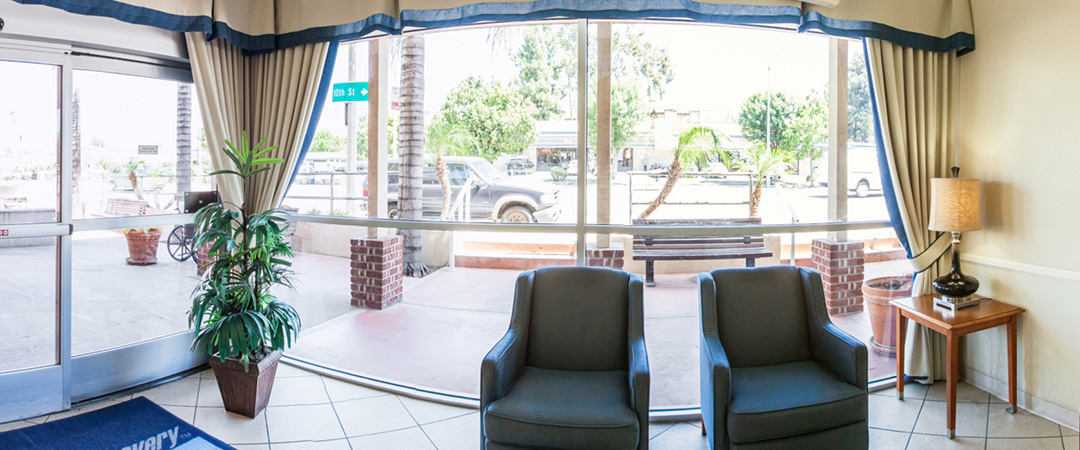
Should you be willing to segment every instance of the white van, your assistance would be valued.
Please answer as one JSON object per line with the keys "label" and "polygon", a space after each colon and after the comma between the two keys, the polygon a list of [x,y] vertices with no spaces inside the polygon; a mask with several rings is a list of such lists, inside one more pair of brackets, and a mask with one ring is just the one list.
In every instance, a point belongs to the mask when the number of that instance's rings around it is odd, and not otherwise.
{"label": "white van", "polygon": [[[877,148],[874,144],[856,143],[850,143],[848,150],[848,172],[847,183],[849,191],[853,191],[858,198],[866,197],[872,192],[882,192],[882,181],[878,164]],[[814,161],[814,177],[821,185],[827,185],[828,177],[828,156],[827,152],[822,158]]]}

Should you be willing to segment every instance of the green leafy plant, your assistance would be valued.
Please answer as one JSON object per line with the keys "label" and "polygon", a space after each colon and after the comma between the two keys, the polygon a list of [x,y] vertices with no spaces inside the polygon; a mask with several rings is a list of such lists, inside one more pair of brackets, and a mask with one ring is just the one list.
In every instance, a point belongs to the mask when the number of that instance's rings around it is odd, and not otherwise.
{"label": "green leafy plant", "polygon": [[[189,325],[197,332],[192,348],[217,357],[237,359],[246,366],[251,362],[256,362],[269,353],[289,347],[298,335],[301,327],[299,315],[292,306],[278,300],[271,293],[271,288],[278,285],[292,287],[290,263],[286,258],[294,256],[284,236],[287,226],[282,209],[274,209],[258,212],[249,211],[246,204],[236,205],[219,202],[206,205],[196,213],[195,247],[209,246],[206,274],[193,292],[193,305],[189,315]],[[277,146],[265,147],[265,139],[250,149],[247,134],[242,132],[239,148],[227,141],[224,153],[235,164],[235,170],[217,170],[211,175],[230,174],[241,178],[245,193],[250,176],[271,169],[269,165],[281,163],[281,159],[263,157]]]}

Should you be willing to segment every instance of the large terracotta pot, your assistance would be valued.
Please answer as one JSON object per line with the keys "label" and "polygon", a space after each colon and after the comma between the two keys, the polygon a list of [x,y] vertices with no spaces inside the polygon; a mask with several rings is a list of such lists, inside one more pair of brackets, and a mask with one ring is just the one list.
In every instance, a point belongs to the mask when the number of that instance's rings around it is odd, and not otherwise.
{"label": "large terracotta pot", "polygon": [[155,264],[157,260],[156,256],[159,245],[161,235],[161,231],[156,228],[150,228],[145,232],[135,229],[130,229],[125,232],[129,251],[129,258],[126,259],[127,263],[133,265],[148,265]]}
{"label": "large terracotta pot", "polygon": [[250,363],[245,372],[244,364],[237,360],[227,358],[223,363],[218,356],[211,356],[209,362],[214,372],[225,409],[231,412],[251,418],[256,417],[267,405],[272,389],[278,363],[283,352],[275,351],[266,356],[257,363]]}
{"label": "large terracotta pot", "polygon": [[866,307],[869,313],[873,336],[870,346],[877,352],[887,355],[895,355],[896,351],[896,308],[889,303],[892,300],[911,296],[911,276],[902,276],[898,277],[885,277],[868,280],[863,284],[862,291]]}

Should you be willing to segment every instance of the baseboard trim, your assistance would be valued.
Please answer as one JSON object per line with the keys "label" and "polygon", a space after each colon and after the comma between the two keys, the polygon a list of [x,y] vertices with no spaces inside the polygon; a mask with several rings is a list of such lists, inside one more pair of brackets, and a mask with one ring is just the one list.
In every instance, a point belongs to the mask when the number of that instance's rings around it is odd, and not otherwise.
{"label": "baseboard trim", "polygon": [[[1075,431],[1080,429],[1080,413],[1046,400],[1034,396],[1017,389],[1017,405],[1029,412],[1052,421]],[[965,381],[1002,399],[1008,399],[1008,384],[990,376],[977,371],[967,366],[962,366]]]}

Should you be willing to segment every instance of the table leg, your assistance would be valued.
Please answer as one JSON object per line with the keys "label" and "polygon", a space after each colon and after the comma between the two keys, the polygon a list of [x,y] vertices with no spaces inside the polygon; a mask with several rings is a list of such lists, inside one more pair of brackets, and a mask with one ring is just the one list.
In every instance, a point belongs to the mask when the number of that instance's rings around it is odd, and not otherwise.
{"label": "table leg", "polygon": [[904,382],[905,374],[904,361],[906,334],[907,319],[898,307],[896,313],[896,350],[896,383],[897,399],[904,400]]}
{"label": "table leg", "polygon": [[955,436],[956,408],[956,396],[959,367],[959,345],[960,337],[950,333],[947,336],[946,398],[947,402],[947,420],[948,438],[952,440]]}
{"label": "table leg", "polygon": [[1013,315],[1007,326],[1008,364],[1009,390],[1009,403],[1010,405],[1008,409],[1010,413],[1016,413],[1017,397],[1017,361],[1016,352],[1017,316]]}

